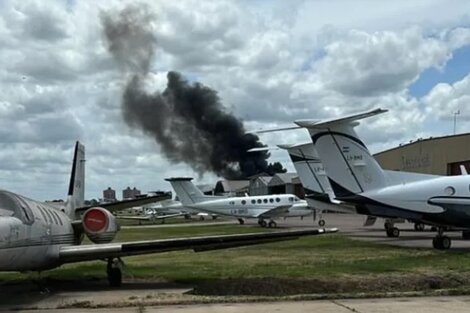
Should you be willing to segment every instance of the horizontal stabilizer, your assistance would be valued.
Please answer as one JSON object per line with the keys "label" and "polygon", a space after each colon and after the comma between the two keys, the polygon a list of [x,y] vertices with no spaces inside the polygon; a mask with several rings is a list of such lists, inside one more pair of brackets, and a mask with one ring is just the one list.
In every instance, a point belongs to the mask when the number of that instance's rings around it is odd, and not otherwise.
{"label": "horizontal stabilizer", "polygon": [[369,117],[387,112],[388,110],[383,109],[375,109],[367,112],[357,113],[346,116],[339,118],[333,118],[322,120],[297,120],[293,122],[301,127],[310,128],[324,128],[334,124],[336,125],[341,124],[347,124],[351,122]]}
{"label": "horizontal stabilizer", "polygon": [[258,134],[267,133],[281,131],[293,130],[303,128],[300,126],[289,126],[291,127],[286,127],[278,128],[268,129],[253,131],[250,132],[252,133]]}
{"label": "horizontal stabilizer", "polygon": [[257,152],[273,150],[277,150],[280,149],[276,147],[272,147],[264,146],[266,147],[261,147],[253,148],[246,151],[249,152]]}

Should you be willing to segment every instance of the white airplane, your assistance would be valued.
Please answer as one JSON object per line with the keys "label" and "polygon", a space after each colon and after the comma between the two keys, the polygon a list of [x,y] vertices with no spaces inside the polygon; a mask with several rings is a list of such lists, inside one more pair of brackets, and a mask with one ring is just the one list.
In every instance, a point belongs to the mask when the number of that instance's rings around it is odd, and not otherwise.
{"label": "white airplane", "polygon": [[254,218],[258,219],[258,224],[263,227],[276,227],[277,224],[274,219],[282,217],[301,217],[311,215],[312,211],[304,200],[300,200],[297,196],[290,194],[237,197],[213,196],[209,196],[205,195],[191,182],[192,178],[180,177],[178,178],[169,178],[165,180],[170,182],[177,195],[184,206],[200,211],[209,213],[236,217],[241,224],[244,224],[244,218]]}
{"label": "white airplane", "polygon": [[138,221],[140,225],[142,221],[148,221],[154,223],[157,221],[164,223],[166,219],[176,217],[185,216],[185,213],[181,212],[181,211],[170,213],[166,211],[165,213],[161,212],[158,208],[153,206],[149,207],[144,206],[142,207],[133,208],[133,211],[138,213],[131,215],[127,215],[115,214],[116,218],[120,220],[131,220]]}
{"label": "white airplane", "polygon": [[[207,236],[118,243],[110,243],[118,232],[119,227],[111,211],[120,210],[130,207],[169,198],[169,195],[158,196],[102,205],[102,207],[83,207],[84,193],[85,155],[84,146],[77,142],[75,148],[74,157],[67,201],[63,207],[33,200],[8,191],[0,191],[0,271],[41,271],[58,267],[66,263],[103,259],[107,261],[107,274],[109,283],[114,286],[120,286],[122,279],[120,257],[188,249],[199,251],[234,247],[297,238],[301,236],[322,234],[337,231],[337,229],[318,229],[296,230],[257,234],[241,234],[218,236]],[[79,245],[85,235],[95,244]]]}
{"label": "white airplane", "polygon": [[[355,204],[357,212],[364,214],[385,217],[400,217],[408,220],[437,226],[438,234],[433,240],[433,247],[437,249],[449,249],[451,245],[451,239],[443,234],[447,227],[464,228],[463,237],[467,239],[470,235],[470,194],[469,185],[470,181],[467,175],[457,176],[438,176],[404,172],[384,171],[355,132],[354,127],[358,125],[358,120],[386,112],[386,110],[378,109],[367,112],[350,115],[345,117],[320,121],[310,120],[304,120],[294,121],[297,125],[308,129],[313,143],[324,165],[329,181],[338,200]],[[399,233],[398,228],[394,227],[390,231]]]}
{"label": "white airplane", "polygon": [[[355,206],[335,199],[335,195],[330,184],[322,162],[313,144],[310,142],[302,144],[285,144],[277,145],[278,148],[287,151],[299,176],[305,192],[305,197],[309,206],[317,210],[320,216],[319,225],[323,227],[326,223],[322,218],[322,212],[327,211],[346,213],[357,213]],[[405,221],[403,219],[395,218],[387,218],[385,224],[385,229],[391,228],[396,223]],[[368,215],[364,222],[364,226],[372,226],[378,217]],[[267,151],[277,148],[262,147],[250,149],[249,152],[262,151]],[[257,133],[273,132],[279,130],[265,130]],[[420,225],[415,228],[421,227],[421,223]]]}
{"label": "white airplane", "polygon": [[[283,144],[276,147],[261,147],[248,150],[248,152],[267,151],[277,149],[286,150],[290,156],[303,187],[305,194],[305,198],[309,207],[317,211],[320,218],[318,222],[319,226],[323,227],[326,223],[321,214],[325,211],[344,212],[348,213],[355,212],[355,207],[334,199],[335,198],[322,164],[312,144],[307,142],[306,144]],[[278,130],[271,130],[269,131],[261,131],[258,133],[269,132]]]}

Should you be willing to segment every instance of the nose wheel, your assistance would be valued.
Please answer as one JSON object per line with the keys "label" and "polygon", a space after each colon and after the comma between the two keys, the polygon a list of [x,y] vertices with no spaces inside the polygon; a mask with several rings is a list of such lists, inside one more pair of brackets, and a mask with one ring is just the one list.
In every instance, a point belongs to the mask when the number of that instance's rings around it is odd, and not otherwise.
{"label": "nose wheel", "polygon": [[326,222],[324,221],[326,220],[320,219],[318,223],[319,226],[321,227],[325,226]]}
{"label": "nose wheel", "polygon": [[240,218],[238,218],[238,221],[240,225],[244,225],[245,222],[244,219]]}

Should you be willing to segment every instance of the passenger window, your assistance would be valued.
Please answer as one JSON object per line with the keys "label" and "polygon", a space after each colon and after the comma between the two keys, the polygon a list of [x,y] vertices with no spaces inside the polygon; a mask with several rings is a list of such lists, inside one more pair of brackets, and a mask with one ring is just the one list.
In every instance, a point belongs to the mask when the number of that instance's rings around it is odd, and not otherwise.
{"label": "passenger window", "polygon": [[243,199],[241,202],[242,205],[245,205],[246,203],[245,199],[244,201]]}
{"label": "passenger window", "polygon": [[449,186],[445,188],[445,193],[449,196],[450,196],[454,195],[456,191],[454,187],[450,186]]}
{"label": "passenger window", "polygon": [[43,208],[48,218],[48,223],[51,224],[52,224],[52,218],[49,211],[48,210]]}
{"label": "passenger window", "polygon": [[58,221],[56,217],[53,213],[55,212],[51,211],[50,212],[52,217],[54,221],[54,224],[58,225]]}
{"label": "passenger window", "polygon": [[269,201],[271,203],[275,202],[274,201],[274,199],[270,198]]}
{"label": "passenger window", "polygon": [[280,198],[276,198],[276,200],[275,198],[276,202],[280,202],[281,201]]}
{"label": "passenger window", "polygon": [[57,212],[53,211],[52,212],[56,217],[60,225],[63,225],[62,221],[59,214]]}
{"label": "passenger window", "polygon": [[38,206],[38,209],[42,216],[45,223],[46,222],[47,224],[47,218],[42,208]]}
{"label": "passenger window", "polygon": [[258,204],[261,204],[262,202],[261,198],[260,200],[259,198],[257,201]]}
{"label": "passenger window", "polygon": [[254,200],[251,200],[252,205],[253,204],[256,204],[256,200],[252,199]]}
{"label": "passenger window", "polygon": [[269,201],[267,199],[263,199],[263,202],[266,203]]}

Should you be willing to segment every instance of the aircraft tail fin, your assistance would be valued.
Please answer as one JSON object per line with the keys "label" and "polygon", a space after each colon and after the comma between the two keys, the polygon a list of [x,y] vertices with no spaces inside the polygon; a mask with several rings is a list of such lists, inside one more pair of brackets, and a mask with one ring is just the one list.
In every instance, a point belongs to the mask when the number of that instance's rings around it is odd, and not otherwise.
{"label": "aircraft tail fin", "polygon": [[386,112],[388,110],[377,109],[366,112],[349,115],[344,117],[322,120],[304,120],[294,121],[298,125],[308,129],[314,145],[326,169],[329,181],[337,199],[341,200],[345,200],[350,196],[370,190],[386,186],[387,180],[383,170],[369,151],[366,146],[359,138],[354,129],[359,123],[356,121],[362,119]]}
{"label": "aircraft tail fin", "polygon": [[84,145],[77,141],[75,147],[72,167],[67,198],[66,207],[69,215],[73,214],[75,209],[84,205],[85,189],[85,149]]}
{"label": "aircraft tail fin", "polygon": [[310,198],[318,201],[331,203],[334,198],[334,195],[325,172],[324,167],[312,143],[306,143],[304,144],[286,144],[278,145],[278,147],[287,151],[292,162],[301,181],[305,191],[306,198]]}
{"label": "aircraft tail fin", "polygon": [[184,177],[178,177],[174,178],[166,178],[165,180],[170,182],[176,194],[183,205],[189,205],[216,198],[216,196],[208,196],[204,195],[200,189],[199,189],[191,182],[192,178]]}

